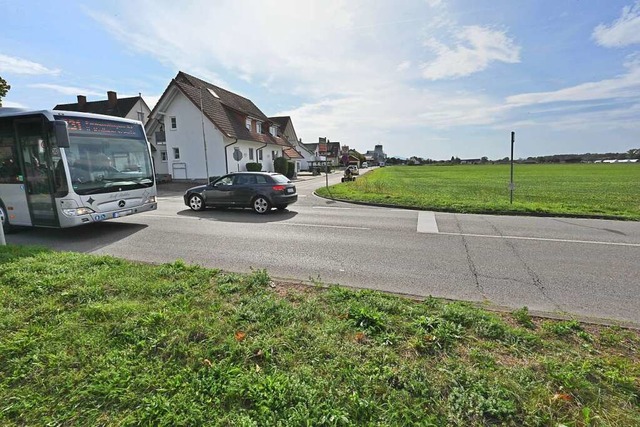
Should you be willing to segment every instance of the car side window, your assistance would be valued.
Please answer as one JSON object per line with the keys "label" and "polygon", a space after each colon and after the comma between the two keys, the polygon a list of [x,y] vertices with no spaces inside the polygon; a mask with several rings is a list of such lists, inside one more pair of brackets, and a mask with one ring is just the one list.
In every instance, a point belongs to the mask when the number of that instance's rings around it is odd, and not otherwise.
{"label": "car side window", "polygon": [[246,185],[248,182],[248,177],[244,175],[237,175],[235,179],[235,185]]}
{"label": "car side window", "polygon": [[215,186],[228,186],[233,185],[233,178],[232,176],[228,176],[221,179],[215,183]]}
{"label": "car side window", "polygon": [[257,176],[256,177],[256,183],[259,184],[267,184],[267,180],[265,176],[259,175]]}

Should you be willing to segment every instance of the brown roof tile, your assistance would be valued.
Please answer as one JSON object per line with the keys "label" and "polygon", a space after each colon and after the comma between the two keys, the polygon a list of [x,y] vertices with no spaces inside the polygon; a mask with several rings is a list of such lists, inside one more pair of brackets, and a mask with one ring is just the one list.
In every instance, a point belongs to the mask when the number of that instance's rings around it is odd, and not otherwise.
{"label": "brown roof tile", "polygon": [[94,101],[84,103],[84,108],[80,108],[79,103],[61,104],[57,104],[53,109],[55,110],[64,111],[85,112],[90,113],[107,115],[119,117],[125,117],[132,109],[141,98],[142,97],[136,96],[137,97],[118,98],[115,108],[110,108],[108,104],[108,100]]}
{"label": "brown roof tile", "polygon": [[[201,105],[204,114],[217,128],[230,137],[267,144],[281,145],[286,156],[292,159],[303,158],[285,139],[279,136],[275,137],[267,133],[260,133],[248,130],[245,125],[246,116],[265,122],[263,128],[267,131],[267,123],[272,122],[281,126],[282,131],[286,125],[286,121],[282,124],[279,119],[291,120],[289,117],[268,118],[249,99],[245,98],[202,80],[183,72],[179,72],[160,99],[165,98],[170,86],[175,85],[199,110]],[[154,113],[158,107],[159,102],[154,109]]]}

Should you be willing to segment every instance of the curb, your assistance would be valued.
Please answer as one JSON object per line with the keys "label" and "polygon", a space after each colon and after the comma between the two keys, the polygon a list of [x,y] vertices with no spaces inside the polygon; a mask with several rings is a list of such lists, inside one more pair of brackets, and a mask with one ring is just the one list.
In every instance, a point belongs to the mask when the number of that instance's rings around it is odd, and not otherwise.
{"label": "curb", "polygon": [[391,208],[421,211],[464,214],[479,215],[522,216],[550,218],[555,218],[597,219],[621,221],[638,222],[639,220],[619,216],[609,215],[573,214],[538,212],[525,212],[503,211],[459,211],[434,207],[428,208],[393,204],[389,204],[343,199],[323,196],[314,191],[313,194],[320,198],[341,202],[367,206]]}

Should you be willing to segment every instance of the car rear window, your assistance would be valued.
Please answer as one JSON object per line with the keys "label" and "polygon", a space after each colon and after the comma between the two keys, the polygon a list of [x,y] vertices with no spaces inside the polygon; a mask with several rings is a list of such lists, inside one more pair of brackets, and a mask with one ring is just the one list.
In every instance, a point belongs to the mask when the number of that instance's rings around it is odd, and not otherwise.
{"label": "car rear window", "polygon": [[271,176],[274,181],[275,182],[281,184],[289,183],[290,182],[288,178],[281,174],[274,174],[276,175],[271,175]]}

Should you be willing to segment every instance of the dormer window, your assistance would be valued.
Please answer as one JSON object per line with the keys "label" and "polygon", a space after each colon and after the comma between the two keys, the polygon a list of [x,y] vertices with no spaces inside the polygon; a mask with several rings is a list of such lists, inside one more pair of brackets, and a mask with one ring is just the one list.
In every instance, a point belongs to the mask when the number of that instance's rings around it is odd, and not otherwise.
{"label": "dormer window", "polygon": [[275,126],[270,126],[270,134],[275,137],[277,136],[277,127]]}
{"label": "dormer window", "polygon": [[257,133],[262,133],[262,122],[258,122],[258,120],[256,123]]}
{"label": "dormer window", "polygon": [[251,131],[251,120],[250,118],[246,118],[245,124],[247,129],[250,131]]}

